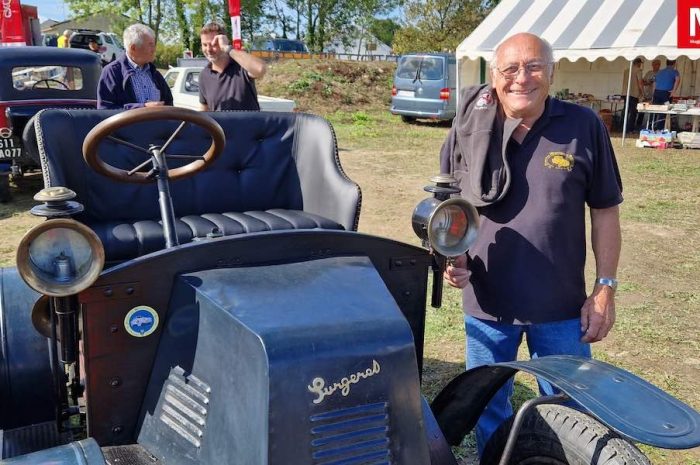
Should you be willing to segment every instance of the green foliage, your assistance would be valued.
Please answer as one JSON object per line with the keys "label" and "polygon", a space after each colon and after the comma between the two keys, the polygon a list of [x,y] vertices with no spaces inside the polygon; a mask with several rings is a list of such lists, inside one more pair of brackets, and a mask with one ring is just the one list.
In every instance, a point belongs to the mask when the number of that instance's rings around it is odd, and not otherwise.
{"label": "green foliage", "polygon": [[158,69],[167,69],[169,65],[173,66],[177,66],[177,58],[182,56],[184,48],[181,44],[173,45],[166,45],[159,42],[156,47],[156,55],[154,63]]}
{"label": "green foliage", "polygon": [[401,26],[391,19],[385,19],[371,18],[369,26],[369,32],[382,42],[388,45],[392,44],[396,32],[401,29]]}
{"label": "green foliage", "polygon": [[371,117],[364,111],[357,111],[352,114],[352,120],[354,125],[363,126],[369,126],[372,121]]}
{"label": "green foliage", "polygon": [[393,44],[394,51],[400,54],[418,51],[452,51],[475,29],[499,1],[467,0],[460,2],[449,0],[407,0],[405,7],[407,26],[395,33]]}

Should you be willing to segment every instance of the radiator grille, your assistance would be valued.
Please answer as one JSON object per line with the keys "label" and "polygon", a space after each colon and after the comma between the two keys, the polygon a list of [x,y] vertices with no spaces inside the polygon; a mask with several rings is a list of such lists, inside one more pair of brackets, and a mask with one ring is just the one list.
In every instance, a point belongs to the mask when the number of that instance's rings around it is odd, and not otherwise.
{"label": "radiator grille", "polygon": [[191,374],[185,375],[184,370],[178,366],[171,370],[161,393],[162,403],[158,418],[166,425],[194,447],[200,448],[205,429],[209,403],[210,387],[201,380]]}
{"label": "radiator grille", "polygon": [[388,403],[382,402],[326,412],[311,417],[312,453],[313,463],[317,465],[389,465],[391,461],[389,434],[389,426]]}

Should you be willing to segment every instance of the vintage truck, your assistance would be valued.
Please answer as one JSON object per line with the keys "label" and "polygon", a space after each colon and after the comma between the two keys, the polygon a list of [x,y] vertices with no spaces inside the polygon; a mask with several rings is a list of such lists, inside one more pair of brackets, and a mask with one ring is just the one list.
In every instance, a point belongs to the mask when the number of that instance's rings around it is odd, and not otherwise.
{"label": "vintage truck", "polygon": [[[549,357],[477,368],[454,378],[430,404],[421,394],[426,297],[432,272],[432,304],[440,305],[441,271],[449,257],[464,253],[476,233],[479,221],[473,207],[457,197],[450,176],[437,176],[413,214],[413,227],[427,248],[357,233],[362,191],[341,170],[333,128],[322,118],[300,113],[248,112],[201,113],[177,108],[145,108],[126,112],[55,109],[37,114],[35,145],[41,160],[45,185],[32,212],[48,219],[28,232],[17,249],[17,267],[0,269],[0,464],[159,464],[456,465],[450,444],[459,444],[498,387],[520,370],[545,378],[562,390],[557,396],[530,400],[490,443],[482,464],[649,464],[631,440],[667,448],[691,448],[700,445],[700,414],[636,376],[602,362],[568,357]],[[559,404],[566,400],[577,403],[576,410]]]}

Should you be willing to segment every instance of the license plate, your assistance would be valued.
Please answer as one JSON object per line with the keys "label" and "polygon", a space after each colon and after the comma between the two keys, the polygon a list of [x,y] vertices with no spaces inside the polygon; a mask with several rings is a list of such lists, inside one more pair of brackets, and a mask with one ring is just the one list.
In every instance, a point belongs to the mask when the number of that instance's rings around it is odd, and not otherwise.
{"label": "license plate", "polygon": [[0,159],[7,159],[20,158],[22,155],[22,149],[20,145],[18,140],[14,137],[8,138],[0,138]]}
{"label": "license plate", "polygon": [[406,97],[413,97],[415,96],[415,92],[413,91],[402,90],[398,90],[397,95],[397,96]]}

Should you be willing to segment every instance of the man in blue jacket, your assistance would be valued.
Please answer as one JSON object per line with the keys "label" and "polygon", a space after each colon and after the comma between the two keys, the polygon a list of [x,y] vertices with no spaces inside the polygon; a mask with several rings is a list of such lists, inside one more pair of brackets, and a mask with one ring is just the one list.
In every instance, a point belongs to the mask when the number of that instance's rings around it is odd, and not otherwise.
{"label": "man in blue jacket", "polygon": [[103,68],[98,86],[98,109],[130,109],[135,108],[168,105],[173,105],[173,99],[172,94],[164,78],[152,63],[155,58],[156,45],[154,32],[149,27],[142,24],[134,24],[125,29],[123,36],[126,53]]}

